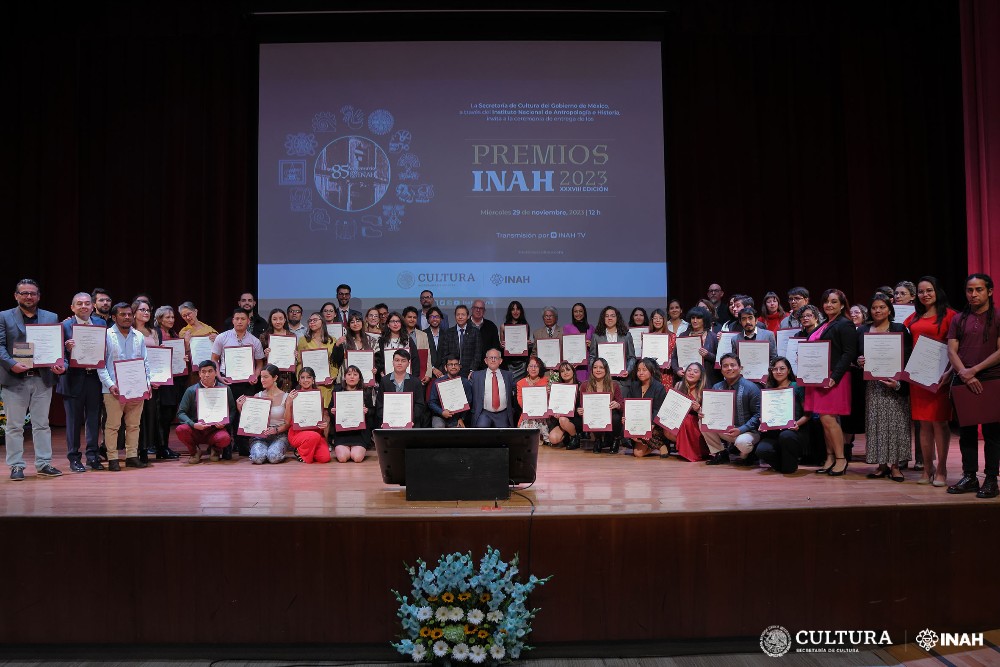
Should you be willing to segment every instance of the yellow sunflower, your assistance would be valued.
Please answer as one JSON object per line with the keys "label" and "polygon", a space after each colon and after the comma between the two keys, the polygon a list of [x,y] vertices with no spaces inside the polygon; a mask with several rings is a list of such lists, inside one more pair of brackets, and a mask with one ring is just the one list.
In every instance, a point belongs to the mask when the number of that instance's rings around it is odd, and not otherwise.
{"label": "yellow sunflower", "polygon": [[439,628],[434,628],[431,632],[431,639],[435,640],[440,639],[443,635],[443,630]]}
{"label": "yellow sunflower", "polygon": [[442,601],[446,603],[450,603],[454,601],[455,597],[452,593],[448,592],[444,592],[441,596]]}
{"label": "yellow sunflower", "polygon": [[475,634],[476,630],[472,628],[471,629],[469,624],[465,624],[464,627],[464,631],[466,635],[470,635]]}
{"label": "yellow sunflower", "polygon": [[470,599],[471,597],[471,593],[467,592],[463,592],[458,595],[458,600],[464,602]]}
{"label": "yellow sunflower", "polygon": [[427,598],[428,602],[437,602],[438,600],[438,596],[430,596]]}
{"label": "yellow sunflower", "polygon": [[480,595],[480,601],[483,602],[489,602],[492,598],[491,594],[488,593],[484,593]]}
{"label": "yellow sunflower", "polygon": [[425,638],[431,636],[431,629],[425,626],[420,629],[420,637],[421,637]]}
{"label": "yellow sunflower", "polygon": [[477,634],[480,639],[485,639],[489,637],[489,632],[483,629],[479,630]]}

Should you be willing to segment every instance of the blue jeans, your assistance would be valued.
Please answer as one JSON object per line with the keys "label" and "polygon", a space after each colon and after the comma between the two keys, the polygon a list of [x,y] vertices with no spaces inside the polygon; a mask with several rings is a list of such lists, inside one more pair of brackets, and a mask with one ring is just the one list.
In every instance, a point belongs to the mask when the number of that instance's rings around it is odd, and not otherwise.
{"label": "blue jeans", "polygon": [[46,387],[42,378],[36,376],[23,379],[20,383],[3,386],[2,396],[7,417],[6,432],[6,464],[11,467],[24,467],[23,452],[23,439],[25,415],[31,413],[32,435],[35,457],[35,468],[39,469],[51,463],[52,454],[51,433],[49,422],[49,411],[53,391],[53,387]]}

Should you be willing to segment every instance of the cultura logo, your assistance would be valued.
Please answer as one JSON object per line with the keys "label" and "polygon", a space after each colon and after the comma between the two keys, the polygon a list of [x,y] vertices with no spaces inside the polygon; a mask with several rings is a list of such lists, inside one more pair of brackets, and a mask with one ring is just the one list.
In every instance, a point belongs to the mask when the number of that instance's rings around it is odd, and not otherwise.
{"label": "cultura logo", "polygon": [[789,650],[791,646],[791,635],[787,629],[779,625],[773,625],[766,628],[761,635],[760,642],[760,646],[764,653],[771,657],[780,657],[785,655]]}

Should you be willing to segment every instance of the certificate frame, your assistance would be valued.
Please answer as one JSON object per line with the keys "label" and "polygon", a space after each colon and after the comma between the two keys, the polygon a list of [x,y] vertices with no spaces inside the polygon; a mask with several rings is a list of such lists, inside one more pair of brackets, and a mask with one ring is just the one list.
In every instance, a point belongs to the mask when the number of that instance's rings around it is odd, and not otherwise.
{"label": "certificate frame", "polygon": [[[146,360],[140,358],[135,359],[119,360],[113,361],[115,373],[116,385],[120,376],[119,369],[123,366],[141,364],[143,367],[143,373],[145,376]],[[151,389],[147,376],[146,385],[146,389],[141,396],[127,398],[120,392],[118,398],[119,402],[123,405],[129,401],[147,400],[151,398]]]}
{"label": "certificate frame", "polygon": [[[212,341],[210,335],[200,335],[198,336],[191,336],[188,344],[188,348],[190,352],[190,364],[192,372],[196,370],[199,364],[203,361],[212,359],[212,351],[211,353]],[[205,348],[206,356],[195,356],[195,348],[196,346]]]}
{"label": "certificate frame", "polygon": [[[587,367],[587,345],[586,334],[582,333],[578,334],[564,334],[562,340],[561,351],[562,361],[569,363],[576,367]],[[578,339],[575,337],[582,337],[583,341],[583,357],[580,359],[570,359],[566,357],[566,344],[567,340],[574,341]]]}
{"label": "certificate frame", "polygon": [[[863,372],[863,379],[868,380],[899,380],[902,375],[904,367],[904,334],[901,332],[889,332],[877,333],[868,332],[862,335],[865,342],[866,358],[865,368]],[[870,337],[884,340],[888,337],[894,337],[898,339],[899,351],[899,367],[901,369],[890,377],[875,375],[869,371],[867,361],[867,351],[869,347],[868,341]]]}
{"label": "certificate frame", "polygon": [[150,376],[150,386],[153,388],[157,388],[163,386],[173,386],[174,383],[173,378],[174,377],[173,370],[173,355],[175,351],[173,347],[159,345],[161,346],[147,346],[147,361],[148,363],[149,350],[166,350],[169,352],[170,360],[170,374],[169,379],[165,382],[153,382]]}
{"label": "certificate frame", "polygon": [[611,432],[613,429],[612,425],[613,419],[613,410],[609,410],[609,419],[606,425],[599,427],[593,427],[587,422],[585,405],[586,401],[586,396],[605,395],[609,397],[609,403],[612,396],[611,392],[590,392],[586,393],[581,393],[580,398],[581,407],[584,408],[583,423],[583,432]]}
{"label": "certificate frame", "polygon": [[[383,421],[380,428],[396,429],[407,428],[413,428],[413,409],[414,405],[413,394],[412,392],[387,392],[382,396],[383,404],[383,418],[385,402],[392,396],[397,397],[406,396],[409,400],[410,409],[409,413],[410,417],[408,422],[403,425],[391,425],[387,422]],[[400,401],[400,398],[395,398],[391,401]]]}
{"label": "certificate frame", "polygon": [[633,342],[633,348],[637,358],[642,358],[644,356],[644,338],[645,334],[649,333],[649,329],[648,325],[643,327],[628,327],[628,334]]}
{"label": "certificate frame", "polygon": [[[243,410],[246,410],[246,405],[252,401],[256,401],[266,403],[268,412],[269,412],[272,404],[270,398],[247,396],[243,406]],[[237,430],[237,435],[244,436],[259,436],[263,435],[263,431],[258,433],[245,430],[242,425],[242,416],[243,412],[241,410],[241,418]],[[267,427],[267,421],[265,421],[265,431]]]}
{"label": "certificate frame", "polygon": [[[300,428],[306,429],[319,427],[323,422],[322,416],[324,412],[323,403],[322,392],[316,388],[311,390],[299,390],[293,402],[293,423]],[[320,411],[321,419],[315,423],[303,423],[296,421],[295,410],[295,403],[299,398],[305,396],[309,400],[319,400]]]}
{"label": "certificate frame", "polygon": [[[577,406],[577,399],[579,392],[579,385],[574,383],[552,383],[549,389],[549,415],[553,417],[573,417]],[[574,396],[572,406],[568,412],[556,412],[552,410],[551,403],[553,393],[564,392],[566,389],[561,389],[555,390],[556,387],[572,387]]]}
{"label": "certificate frame", "polygon": [[[652,412],[652,398],[625,398],[622,412],[623,434],[625,438],[634,438],[647,439],[652,437],[652,430],[655,415]],[[627,413],[628,415],[630,405],[638,408],[643,404],[647,404],[650,417],[649,420],[650,427],[648,431],[641,433],[630,432],[628,428]]]}
{"label": "certificate frame", "polygon": [[[333,404],[337,412],[334,416],[334,428],[335,432],[355,431],[364,430],[366,427],[366,421],[364,413],[364,391],[339,391],[333,393]],[[345,395],[352,395],[350,400],[355,400],[353,394],[360,395],[362,406],[362,410],[361,421],[356,426],[348,425],[342,425],[338,420],[339,411],[338,404],[340,398],[344,398]]]}
{"label": "certificate frame", "polygon": [[100,332],[102,351],[99,361],[95,364],[84,364],[79,362],[73,357],[76,347],[70,353],[69,368],[97,369],[106,368],[107,334],[107,328],[99,325],[74,323],[71,328],[73,340],[77,341],[77,329],[95,330],[95,333]]}
{"label": "certificate frame", "polygon": [[792,404],[792,419],[784,424],[772,424],[765,421],[763,414],[763,398],[762,399],[762,408],[761,421],[758,430],[762,432],[769,431],[790,429],[794,427],[797,421],[794,417],[795,404],[794,387],[786,387],[784,388],[765,388],[761,390],[762,398],[765,393],[782,392],[787,392],[791,396]]}
{"label": "certificate frame", "polygon": [[540,390],[545,392],[545,401],[544,401],[546,408],[542,414],[530,414],[523,410],[522,413],[527,419],[543,419],[552,415],[551,410],[547,408],[549,403],[548,396],[548,387],[545,383],[539,385],[521,387],[522,395],[522,403],[524,398],[524,394],[530,390],[535,393]]}
{"label": "certificate frame", "polygon": [[[731,409],[733,417],[733,421],[735,421],[735,402],[736,392],[732,390],[724,390],[704,389],[703,394],[702,407],[704,408],[705,402],[704,397],[713,394],[728,394],[732,405]],[[699,429],[702,433],[723,433],[730,428],[734,428],[735,424],[731,423],[722,428],[714,428],[707,426],[704,422],[700,420]]]}
{"label": "certificate frame", "polygon": [[[203,390],[206,391],[218,390],[223,391],[229,391],[227,387],[205,387],[199,386],[196,390],[196,417],[200,412],[200,407],[203,394]],[[212,426],[226,426],[230,424],[228,398],[226,397],[226,415],[220,422],[206,422],[199,418],[196,422]]]}
{"label": "certificate frame", "polygon": [[[536,354],[549,370],[555,369],[562,360],[562,347],[561,338],[553,338],[549,339],[538,339],[535,341],[536,347]],[[550,364],[548,360],[554,359],[558,361]],[[555,350],[554,357],[551,353],[553,346]]]}
{"label": "certificate frame", "polygon": [[[903,371],[900,375],[900,379],[922,388],[932,393],[936,393],[943,387],[949,384],[953,369],[949,360],[945,365],[941,375],[938,375],[937,382],[930,385],[924,384],[913,378],[905,366]],[[923,348],[929,345],[943,351],[947,354],[947,346],[943,343],[926,336],[921,336],[915,343],[911,352],[910,357],[906,365],[908,366],[915,361],[921,353]]]}
{"label": "certificate frame", "polygon": [[[237,345],[235,346],[224,346],[223,351],[222,360],[226,362],[226,375],[224,376],[230,383],[249,383],[250,379],[253,375],[255,363],[253,356],[253,347],[249,345]],[[242,355],[247,354],[250,356],[250,363],[251,375],[246,377],[234,377],[229,375],[230,365],[228,360],[233,357],[227,356],[236,354]],[[231,350],[246,350],[246,352],[227,352]]]}
{"label": "certificate frame", "polygon": [[[173,350],[172,361],[172,374],[176,376],[188,375],[188,363],[185,357],[187,353],[183,338],[164,338],[161,342],[161,346],[169,347]],[[178,358],[183,364],[180,370],[176,370]]]}
{"label": "certificate frame", "polygon": [[[679,370],[683,372],[690,363],[699,363],[704,367],[705,361],[699,351],[704,345],[704,341],[702,341],[700,335],[694,335],[690,336],[678,336],[675,341],[674,350],[677,357]],[[686,341],[697,341],[697,347],[694,353],[694,359],[689,359],[687,356],[682,360],[680,355],[681,341],[685,341],[684,348],[693,344]]]}
{"label": "certificate frame", "polygon": [[609,376],[616,378],[623,378],[628,376],[628,359],[626,355],[626,348],[624,342],[618,341],[620,342],[608,342],[598,343],[598,351],[597,356],[607,360],[606,356],[602,354],[601,349],[608,349],[608,347],[619,347],[621,350],[623,370],[617,373],[613,373],[609,367],[608,372]]}
{"label": "certificate frame", "polygon": [[776,350],[778,356],[787,357],[787,344],[789,340],[795,337],[801,329],[793,328],[784,328],[776,330],[775,334]]}
{"label": "certificate frame", "polygon": [[[680,432],[680,427],[683,423],[683,419],[677,428],[670,427],[664,424],[660,419],[659,412],[653,416],[653,422],[659,426],[666,432],[676,436]],[[671,394],[679,396],[688,403],[685,416],[686,416],[694,402],[692,398],[688,397],[672,388],[667,389],[667,398],[671,397]],[[664,404],[666,403],[667,399],[664,399]]]}
{"label": "certificate frame", "polygon": [[[344,323],[338,322],[331,323],[325,323],[324,325],[328,335],[330,337],[335,341],[339,340],[344,334]],[[339,336],[334,334],[339,331]]]}
{"label": "certificate frame", "polygon": [[317,385],[328,386],[333,385],[334,379],[330,373],[330,352],[324,347],[308,349],[300,350],[301,363],[302,367],[309,367],[318,373],[316,366],[319,364],[307,363],[306,356],[313,357],[322,354],[324,357],[324,363],[325,373],[327,377],[321,380],[317,377],[316,382]]}
{"label": "certificate frame", "polygon": [[[438,398],[441,403],[443,409],[446,409],[453,413],[464,412],[471,409],[469,403],[468,396],[465,390],[462,377],[456,377],[455,378],[445,379],[435,383],[434,390],[438,392]],[[457,410],[449,408],[444,405],[443,396],[440,389],[440,385],[457,382],[466,396],[466,400],[463,406]]]}
{"label": "certificate frame", "polygon": [[[33,358],[33,368],[50,368],[61,364],[64,359],[65,343],[62,325],[58,323],[53,324],[25,324],[26,334],[29,331],[35,331],[40,333],[43,331],[57,331],[59,336],[58,353],[58,357],[51,362],[40,362]],[[38,344],[34,344],[33,349],[37,355]],[[26,341],[32,343],[35,341],[28,340],[26,335]],[[53,332],[49,334],[54,337]]]}
{"label": "certificate frame", "polygon": [[647,340],[654,340],[659,341],[666,338],[667,353],[663,362],[657,357],[653,358],[657,361],[658,366],[662,369],[669,369],[671,364],[671,360],[675,343],[675,335],[668,333],[655,333],[647,332],[643,337],[643,358],[648,357],[652,357],[648,353],[648,349]]}
{"label": "certificate frame", "polygon": [[[504,337],[504,346],[503,353],[505,357],[527,357],[530,344],[530,337],[527,325],[519,324],[515,325],[503,325]],[[512,330],[523,330],[524,338],[524,346],[522,350],[510,350],[506,345],[508,340],[507,333]]]}
{"label": "certificate frame", "polygon": [[[353,365],[359,368],[362,372],[362,378],[366,387],[374,387],[377,383],[372,370],[374,366],[374,350],[346,350],[346,357],[347,366]],[[359,355],[372,361],[367,366],[355,362]],[[370,380],[366,377],[370,375]]]}
{"label": "certificate frame", "polygon": [[[290,340],[292,347],[291,365],[286,366],[278,366],[280,371],[295,371],[296,365],[294,355],[295,347],[297,343],[297,337],[293,334],[273,334],[269,336],[269,349],[272,349],[273,354],[273,345],[272,341],[276,339]],[[271,363],[270,357],[270,353],[268,356],[267,363]]]}
{"label": "certificate frame", "polygon": [[[717,342],[716,353],[716,358],[713,366],[717,369],[721,369],[721,357],[726,353],[735,351],[732,342],[740,335],[740,332],[726,331],[722,332]],[[722,341],[728,339],[729,339],[728,348],[724,350]]]}
{"label": "certificate frame", "polygon": [[816,341],[811,341],[803,340],[798,344],[797,365],[801,369],[801,352],[804,346],[826,346],[826,351],[827,377],[820,382],[808,381],[801,377],[798,370],[796,371],[797,379],[797,384],[804,387],[827,388],[827,383],[830,378],[831,370],[831,341],[826,340]]}
{"label": "certificate frame", "polygon": [[[740,360],[744,368],[743,375],[748,379],[759,384],[765,384],[768,378],[768,370],[770,363],[770,344],[768,341],[746,340],[738,340],[736,342],[736,353]],[[755,373],[747,373],[745,364],[743,364],[743,355],[741,352],[745,345],[747,350],[753,349],[758,351],[763,348],[767,362],[764,367],[762,376]]]}

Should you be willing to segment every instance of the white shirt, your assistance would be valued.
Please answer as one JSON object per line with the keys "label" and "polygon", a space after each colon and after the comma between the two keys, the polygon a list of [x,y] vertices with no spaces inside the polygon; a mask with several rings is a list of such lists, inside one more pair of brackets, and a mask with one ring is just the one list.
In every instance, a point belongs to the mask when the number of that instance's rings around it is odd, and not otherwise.
{"label": "white shirt", "polygon": [[500,406],[495,412],[504,412],[507,408],[507,396],[506,385],[502,374],[498,368],[497,372],[486,369],[485,376],[484,409],[493,413],[493,392],[492,385],[493,375],[495,372],[498,383],[498,389],[500,397]]}

